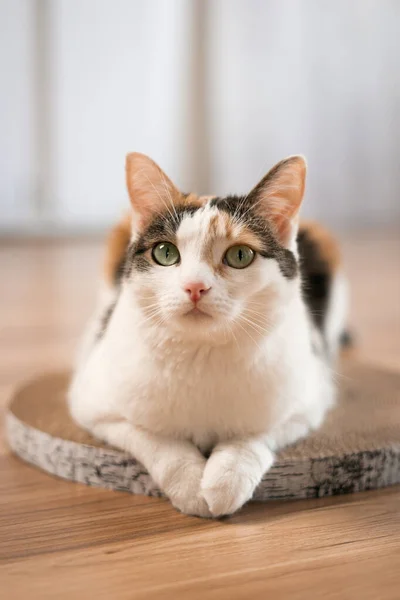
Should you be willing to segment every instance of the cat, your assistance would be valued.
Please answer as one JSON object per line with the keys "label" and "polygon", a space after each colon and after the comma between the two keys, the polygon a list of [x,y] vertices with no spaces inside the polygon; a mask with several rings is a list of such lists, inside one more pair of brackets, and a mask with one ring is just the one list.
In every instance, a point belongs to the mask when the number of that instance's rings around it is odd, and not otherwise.
{"label": "cat", "polygon": [[127,155],[126,172],[131,211],[110,235],[106,265],[106,280],[95,315],[87,328],[69,392],[69,406],[73,418],[93,435],[137,457],[176,509],[191,515],[214,517],[233,514],[247,502],[273,462],[276,450],[294,442],[320,426],[336,398],[332,370],[346,325],[347,287],[336,242],[321,226],[311,223],[299,225],[299,211],[305,190],[306,164],[302,156],[291,156],[278,163],[246,196],[204,197],[181,193],[154,161],[138,152]]}

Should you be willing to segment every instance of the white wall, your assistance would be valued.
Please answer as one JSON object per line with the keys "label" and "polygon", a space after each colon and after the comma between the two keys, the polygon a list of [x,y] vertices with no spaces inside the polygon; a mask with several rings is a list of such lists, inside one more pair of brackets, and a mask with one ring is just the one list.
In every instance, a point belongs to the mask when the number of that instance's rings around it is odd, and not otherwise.
{"label": "white wall", "polygon": [[112,219],[118,207],[126,206],[124,159],[128,151],[137,150],[151,155],[184,184],[187,163],[188,95],[185,89],[190,41],[189,5],[185,0],[146,2],[127,0],[78,1],[60,0],[51,7],[52,60],[51,93],[53,104],[51,127],[52,137],[52,192],[56,202],[55,217],[67,225],[102,225]]}
{"label": "white wall", "polygon": [[36,132],[35,123],[36,99],[35,86],[35,17],[34,12],[35,4],[29,0],[0,0],[0,79],[1,83],[0,94],[0,229],[13,229],[22,226],[30,227],[35,219],[35,214],[37,162],[35,158]]}
{"label": "white wall", "polygon": [[306,212],[338,226],[388,224],[400,218],[400,2],[389,0],[251,0],[216,0],[210,3],[208,59],[209,85],[213,91],[211,159],[213,187],[218,194],[233,189],[242,192],[248,190],[272,164],[289,154],[302,153],[307,156],[309,167]]}
{"label": "white wall", "polygon": [[93,230],[105,228],[127,204],[124,180],[124,155],[133,149],[150,154],[185,191],[193,189],[205,193],[246,192],[280,157],[297,152],[307,154],[310,169],[306,212],[337,226],[388,224],[400,219],[400,109],[400,2],[390,0],[225,0],[0,0],[0,55],[2,91],[0,95],[0,230]]}
{"label": "white wall", "polygon": [[126,153],[133,150],[150,154],[186,189],[190,189],[196,179],[191,146],[196,127],[191,118],[193,70],[196,66],[195,25],[196,5],[186,0],[149,0],[37,0],[1,0],[0,15],[1,60],[4,73],[0,108],[1,144],[0,200],[3,216],[0,222],[0,230],[93,230],[105,228],[128,203],[125,188],[124,161]]}

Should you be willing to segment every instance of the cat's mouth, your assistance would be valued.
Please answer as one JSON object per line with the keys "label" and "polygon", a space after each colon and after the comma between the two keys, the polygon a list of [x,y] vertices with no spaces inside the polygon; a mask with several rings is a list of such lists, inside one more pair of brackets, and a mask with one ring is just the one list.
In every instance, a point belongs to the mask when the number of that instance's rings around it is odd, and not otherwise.
{"label": "cat's mouth", "polygon": [[184,316],[187,316],[198,319],[207,318],[211,318],[211,315],[203,310],[196,306],[191,309],[187,312],[186,312]]}

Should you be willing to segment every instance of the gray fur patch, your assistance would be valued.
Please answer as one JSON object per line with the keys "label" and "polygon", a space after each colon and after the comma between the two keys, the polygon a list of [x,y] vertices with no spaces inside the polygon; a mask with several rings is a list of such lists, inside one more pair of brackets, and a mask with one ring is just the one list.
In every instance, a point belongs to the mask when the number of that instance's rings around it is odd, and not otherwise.
{"label": "gray fur patch", "polygon": [[117,299],[115,299],[106,309],[102,317],[100,322],[100,326],[96,336],[95,341],[96,342],[100,341],[103,337],[106,331],[110,321],[116,305]]}
{"label": "gray fur patch", "polygon": [[285,248],[278,242],[268,221],[259,216],[254,209],[254,199],[250,197],[229,196],[222,198],[215,198],[210,201],[210,205],[226,212],[236,219],[243,222],[259,239],[263,249],[259,254],[266,258],[271,258],[277,261],[282,274],[289,279],[294,278],[298,273],[298,265],[294,254],[289,250]]}
{"label": "gray fur patch", "polygon": [[176,205],[173,209],[157,214],[136,242],[130,245],[127,251],[124,269],[124,275],[128,277],[133,270],[144,272],[148,271],[153,265],[152,261],[147,258],[144,254],[159,242],[166,240],[172,241],[175,239],[177,230],[184,217],[188,215],[192,215],[202,207],[190,204]]}

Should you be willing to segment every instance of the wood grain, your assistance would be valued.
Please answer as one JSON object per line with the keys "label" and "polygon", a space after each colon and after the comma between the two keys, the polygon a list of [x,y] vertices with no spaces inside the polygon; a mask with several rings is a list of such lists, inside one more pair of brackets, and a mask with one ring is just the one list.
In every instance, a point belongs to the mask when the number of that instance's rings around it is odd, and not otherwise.
{"label": "wood grain", "polygon": [[[205,598],[210,599],[269,598],[302,600],[312,597],[334,599],[398,599],[400,586],[400,489],[396,488],[326,499],[249,505],[232,518],[219,521],[205,521],[177,514],[166,500],[142,497],[92,488],[55,479],[24,464],[11,454],[0,438],[0,596],[5,598],[62,599],[94,597],[108,599]],[[4,244],[0,247],[0,407],[4,407],[15,384],[44,370],[65,368],[70,363],[75,342],[93,301],[100,244],[75,242]],[[345,255],[353,287],[353,322],[360,345],[358,352],[366,360],[400,370],[400,243],[398,234],[385,232],[345,238],[344,243]]]}

